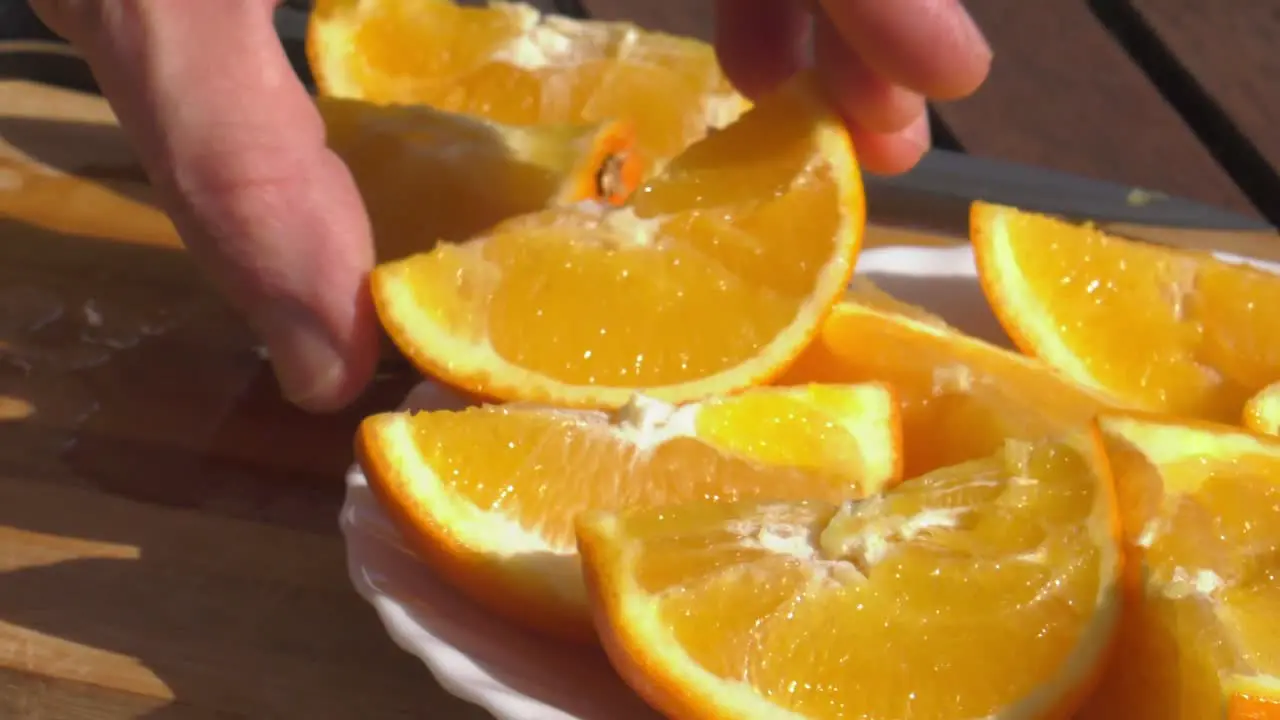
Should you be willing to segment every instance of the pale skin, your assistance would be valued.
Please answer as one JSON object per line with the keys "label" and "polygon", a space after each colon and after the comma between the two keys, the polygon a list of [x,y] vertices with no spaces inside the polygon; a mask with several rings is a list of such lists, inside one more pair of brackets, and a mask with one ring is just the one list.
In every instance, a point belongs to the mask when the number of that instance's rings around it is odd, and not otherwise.
{"label": "pale skin", "polygon": [[[292,70],[272,27],[272,11],[278,0],[30,0],[44,22],[82,51],[185,243],[210,278],[248,320],[268,348],[283,394],[299,407],[316,412],[333,411],[351,402],[371,380],[379,353],[378,325],[364,284],[373,260],[369,223],[349,171],[325,145],[323,124],[310,98]],[[910,169],[930,145],[925,99],[951,100],[974,92],[988,73],[992,52],[959,0],[717,0],[716,48],[727,75],[750,97],[769,89],[801,66],[806,35],[813,33],[815,64],[851,131],[865,170],[889,175]]]}

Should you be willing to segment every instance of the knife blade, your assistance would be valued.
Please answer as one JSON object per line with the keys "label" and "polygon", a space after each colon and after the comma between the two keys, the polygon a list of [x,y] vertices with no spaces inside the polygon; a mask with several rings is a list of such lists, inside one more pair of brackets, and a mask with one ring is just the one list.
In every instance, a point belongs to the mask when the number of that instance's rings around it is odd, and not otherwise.
{"label": "knife blade", "polygon": [[[981,200],[1062,216],[1069,219],[1190,228],[1274,231],[1266,222],[1197,201],[1121,184],[1087,178],[1035,166],[942,150],[932,150],[909,172],[895,177],[867,176],[868,209],[875,220],[928,227],[945,232],[965,231],[969,203]],[[937,208],[926,212],[921,209],[927,207]]]}
{"label": "knife blade", "polygon": [[872,226],[906,229],[918,235],[954,241],[967,239],[969,206],[975,199],[1059,216],[1072,221],[1091,221],[1110,231],[1140,240],[1194,250],[1224,252],[1280,261],[1280,233],[1264,221],[1193,200],[1111,182],[1095,180],[1048,169],[943,150],[931,150],[912,171],[895,177],[869,176],[865,179],[869,222]]}

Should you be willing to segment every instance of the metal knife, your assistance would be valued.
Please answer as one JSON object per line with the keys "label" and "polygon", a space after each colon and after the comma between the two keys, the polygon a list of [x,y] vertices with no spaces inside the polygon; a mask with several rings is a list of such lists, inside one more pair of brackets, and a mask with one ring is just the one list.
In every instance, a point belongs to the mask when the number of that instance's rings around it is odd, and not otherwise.
{"label": "metal knife", "polygon": [[934,149],[911,172],[895,177],[867,176],[866,183],[869,220],[874,225],[910,228],[922,234],[934,234],[962,241],[968,235],[968,213],[971,202],[981,200],[1057,215],[1073,221],[1092,221],[1111,231],[1147,241],[1189,249],[1226,252],[1280,261],[1280,233],[1264,221],[1200,202],[1133,187],[1022,164]]}

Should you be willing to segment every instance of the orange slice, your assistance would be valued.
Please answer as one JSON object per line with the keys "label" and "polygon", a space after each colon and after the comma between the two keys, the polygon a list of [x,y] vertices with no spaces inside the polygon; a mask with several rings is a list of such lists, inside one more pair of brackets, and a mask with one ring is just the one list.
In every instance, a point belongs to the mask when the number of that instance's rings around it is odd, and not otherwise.
{"label": "orange slice", "polygon": [[514,406],[486,407],[453,412],[379,414],[363,420],[357,435],[357,452],[374,492],[425,561],[480,604],[525,626],[562,638],[595,642],[573,536],[573,519],[581,510],[675,503],[694,499],[787,498],[811,497],[833,501],[877,491],[901,477],[896,403],[886,386],[874,385],[753,389],[736,396],[676,407],[641,398],[614,414]]}
{"label": "orange slice", "polygon": [[1245,266],[1226,263],[1206,254],[1195,254],[1107,235],[1098,229],[1004,207],[975,202],[972,209],[971,230],[981,284],[1003,327],[1023,352],[1039,357],[1075,380],[1110,395],[1125,407],[1238,423],[1245,400],[1276,378],[1280,360],[1280,326],[1270,318],[1271,308],[1280,307],[1280,277]]}
{"label": "orange slice", "polygon": [[510,220],[474,239],[376,267],[370,284],[381,322],[402,352],[425,372],[477,394],[505,400],[531,400],[565,406],[618,407],[638,389],[667,402],[681,403],[762,383],[774,378],[808,343],[850,279],[865,220],[860,175],[845,128],[827,104],[811,74],[799,75],[732,125],[691,147],[618,209],[594,205],[552,209]]}
{"label": "orange slice", "polygon": [[1280,441],[1226,426],[1126,414],[1105,414],[1099,420],[1111,459],[1136,583],[1132,616],[1126,621],[1115,663],[1083,718],[1106,720],[1200,720],[1204,718],[1259,720],[1280,718],[1280,525]]}
{"label": "orange slice", "polygon": [[543,209],[550,204],[567,205],[587,200],[620,204],[640,182],[641,165],[634,151],[634,131],[623,122],[594,125],[512,126],[422,106],[381,106],[363,101],[321,98],[317,101],[326,125],[328,144],[350,169],[359,188],[372,223],[379,261],[384,262],[431,249],[437,241],[460,241],[493,227],[502,220]]}
{"label": "orange slice", "polygon": [[883,381],[894,386],[902,404],[904,467],[908,477],[960,462],[990,455],[1003,445],[1006,437],[1034,439],[1052,436],[1087,425],[1106,403],[1097,395],[1063,377],[1039,361],[974,338],[946,325],[941,319],[866,284],[859,284],[846,296],[857,299],[839,303],[825,321],[817,338],[775,384]]}
{"label": "orange slice", "polygon": [[578,537],[591,599],[604,646],[623,679],[667,717],[726,720],[777,718],[1067,718],[1098,680],[1119,620],[1122,563],[1111,483],[1092,428],[1085,443],[1010,443],[994,456],[908,480],[883,495],[843,504],[756,502],[586,513],[578,521]]}
{"label": "orange slice", "polygon": [[1271,435],[1280,435],[1280,381],[1268,385],[1247,401],[1243,413],[1243,420],[1244,426],[1257,433]]}
{"label": "orange slice", "polygon": [[712,128],[724,127],[749,106],[721,74],[713,48],[701,41],[645,31],[632,24],[578,20],[540,13],[528,4],[493,2],[482,8],[459,6],[448,0],[316,0],[308,29],[308,59],[321,94],[362,99],[380,103],[425,104],[514,124],[576,123],[626,119],[639,128],[639,144],[647,157],[670,158]]}

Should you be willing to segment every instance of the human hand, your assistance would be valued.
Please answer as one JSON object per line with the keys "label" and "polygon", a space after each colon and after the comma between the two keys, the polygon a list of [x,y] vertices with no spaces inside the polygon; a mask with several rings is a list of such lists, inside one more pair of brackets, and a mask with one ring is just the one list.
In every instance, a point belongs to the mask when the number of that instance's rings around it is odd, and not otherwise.
{"label": "human hand", "polygon": [[364,284],[373,260],[372,239],[365,211],[349,171],[325,145],[323,124],[316,108],[290,66],[273,27],[274,0],[30,0],[33,8],[48,27],[69,40],[85,57],[183,240],[223,293],[246,317],[267,347],[284,395],[299,406],[314,411],[333,410],[351,401],[371,379],[379,353],[376,316]]}
{"label": "human hand", "polygon": [[895,174],[912,168],[931,144],[925,99],[956,99],[972,93],[987,76],[992,52],[959,0],[716,0],[716,48],[727,76],[749,97],[768,89],[805,65],[804,43],[812,27],[813,62],[848,125],[863,168],[876,173]]}
{"label": "human hand", "polygon": [[[325,147],[323,121],[286,59],[271,22],[276,0],[30,0],[40,19],[82,51],[186,245],[266,343],[284,395],[304,409],[333,410],[352,400],[371,378],[378,355],[377,323],[364,282],[374,259],[368,221],[353,181],[340,160]],[[923,97],[946,98],[968,94],[982,81],[989,63],[990,51],[956,0],[824,0],[814,24],[817,62],[853,131],[864,165],[871,171],[898,172],[912,166],[929,145]],[[750,95],[776,83],[799,67],[808,14],[797,0],[719,0],[718,46],[728,74]]]}

